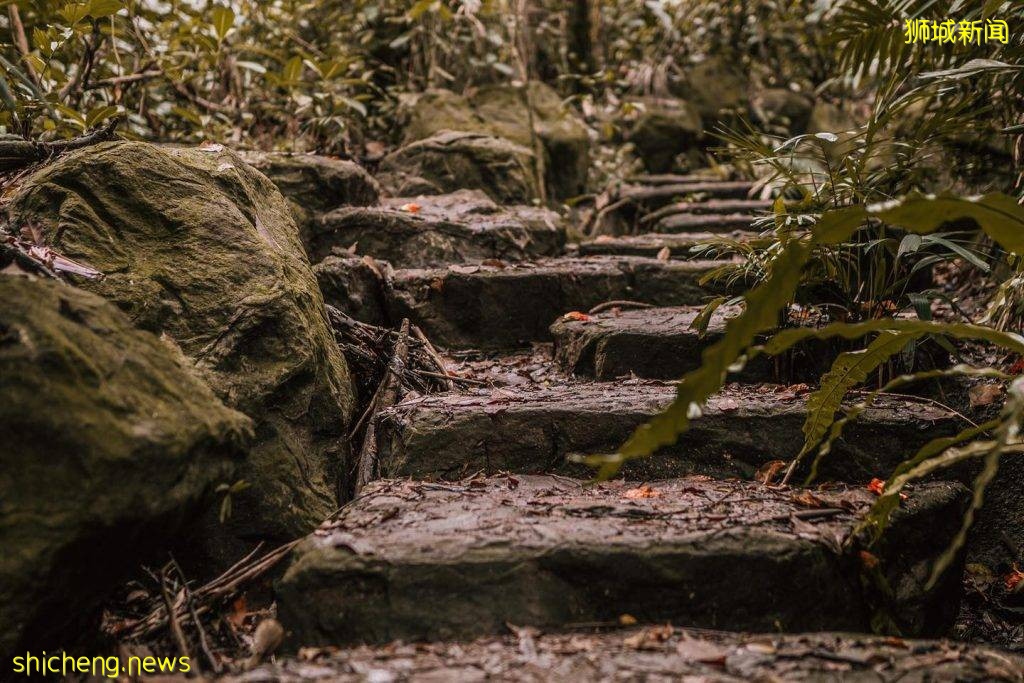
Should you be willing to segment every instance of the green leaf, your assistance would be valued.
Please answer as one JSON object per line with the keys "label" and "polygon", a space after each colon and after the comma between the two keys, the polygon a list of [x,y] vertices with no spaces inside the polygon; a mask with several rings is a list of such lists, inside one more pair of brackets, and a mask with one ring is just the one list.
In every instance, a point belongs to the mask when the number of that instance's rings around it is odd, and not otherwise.
{"label": "green leaf", "polygon": [[865,380],[871,372],[897,354],[909,343],[920,336],[919,334],[884,331],[864,350],[843,353],[838,356],[827,373],[821,378],[820,387],[808,396],[806,407],[807,413],[803,427],[805,442],[797,457],[797,461],[819,443],[828,431],[848,391]]}
{"label": "green leaf", "polygon": [[88,4],[88,14],[94,18],[98,19],[115,14],[124,8],[124,4],[119,0],[91,0]]}
{"label": "green leaf", "polygon": [[295,55],[282,67],[281,79],[284,84],[293,84],[298,82],[301,76],[303,67],[303,60],[301,56]]}
{"label": "green leaf", "polygon": [[89,15],[90,8],[88,3],[69,3],[64,5],[60,11],[61,15],[69,25],[75,25]]}
{"label": "green leaf", "polygon": [[231,8],[224,6],[215,6],[211,11],[211,23],[218,41],[221,42],[227,35],[234,26],[235,14]]}
{"label": "green leaf", "polygon": [[119,108],[112,106],[102,106],[91,109],[86,116],[85,122],[86,128],[91,128],[117,114]]}

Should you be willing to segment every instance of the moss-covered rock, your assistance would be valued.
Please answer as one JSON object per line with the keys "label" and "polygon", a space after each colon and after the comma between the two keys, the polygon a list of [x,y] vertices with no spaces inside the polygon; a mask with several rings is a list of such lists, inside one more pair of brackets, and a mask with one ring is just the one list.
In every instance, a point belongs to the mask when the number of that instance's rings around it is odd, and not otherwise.
{"label": "moss-covered rock", "polygon": [[[432,90],[406,98],[401,107],[401,117],[404,121],[403,141],[410,143],[429,138],[444,130],[475,133],[503,138],[530,150],[534,149],[534,137],[530,129],[531,114],[521,90],[508,85],[490,85],[465,96],[445,90]],[[545,151],[546,183],[553,197],[564,199],[584,193],[589,165],[589,139],[586,126],[564,106],[558,94],[547,84],[531,81],[528,97],[532,110],[534,130]]]}
{"label": "moss-covered rock", "polygon": [[301,232],[304,246],[308,247],[312,224],[325,214],[336,209],[349,206],[372,206],[378,203],[380,198],[380,187],[371,175],[356,162],[318,155],[257,152],[250,151],[239,154],[245,161],[262,172],[270,178],[288,201]]}
{"label": "moss-covered rock", "polygon": [[165,544],[221,483],[230,483],[251,429],[249,418],[223,405],[173,345],[134,327],[129,317],[101,297],[58,282],[0,271],[0,520],[0,654],[25,646],[38,650],[67,647],[89,629],[82,624],[107,590],[142,559],[146,550]]}
{"label": "moss-covered rock", "polygon": [[684,100],[651,100],[639,102],[642,110],[631,128],[629,138],[647,170],[653,173],[666,173],[674,169],[676,156],[697,149],[703,130],[701,117],[694,106]]}
{"label": "moss-covered rock", "polygon": [[734,121],[737,114],[745,113],[748,106],[750,91],[749,81],[741,71],[721,58],[711,57],[686,69],[681,80],[676,89],[678,94],[694,104],[707,126],[712,127],[715,123]]}
{"label": "moss-covered rock", "polygon": [[408,144],[387,156],[381,163],[381,180],[387,190],[394,196],[413,196],[421,194],[442,194],[464,189],[479,189],[499,203],[529,203],[539,196],[534,169],[534,155],[531,150],[506,139],[484,134],[444,130],[429,138]]}
{"label": "moss-covered rock", "polygon": [[107,274],[104,280],[83,282],[81,286],[113,300],[140,328],[170,336],[194,362],[219,397],[255,420],[257,441],[240,476],[253,485],[237,499],[230,531],[243,538],[294,537],[315,525],[336,506],[338,478],[347,471],[348,444],[344,437],[353,409],[353,392],[348,370],[329,329],[322,297],[302,248],[288,205],[273,183],[234,154],[217,146],[194,149],[174,149],[139,143],[107,143],[69,155],[28,179],[9,209],[16,223],[37,225],[48,245]]}

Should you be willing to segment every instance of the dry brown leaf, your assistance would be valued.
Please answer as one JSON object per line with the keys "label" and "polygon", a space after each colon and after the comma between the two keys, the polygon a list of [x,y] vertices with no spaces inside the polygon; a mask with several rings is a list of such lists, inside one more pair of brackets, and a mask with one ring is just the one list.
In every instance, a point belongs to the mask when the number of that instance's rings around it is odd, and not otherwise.
{"label": "dry brown leaf", "polygon": [[646,484],[636,488],[630,489],[624,492],[623,497],[631,500],[661,497],[661,492]]}
{"label": "dry brown leaf", "polygon": [[664,262],[670,261],[671,255],[671,249],[667,246],[666,246],[659,250],[656,256],[657,260]]}
{"label": "dry brown leaf", "polygon": [[787,462],[782,460],[771,460],[756,471],[755,480],[763,484],[771,484],[782,470],[787,467]]}
{"label": "dry brown leaf", "polygon": [[971,407],[977,407],[991,405],[1004,393],[1004,389],[1002,385],[994,383],[987,383],[973,386],[968,390]]}

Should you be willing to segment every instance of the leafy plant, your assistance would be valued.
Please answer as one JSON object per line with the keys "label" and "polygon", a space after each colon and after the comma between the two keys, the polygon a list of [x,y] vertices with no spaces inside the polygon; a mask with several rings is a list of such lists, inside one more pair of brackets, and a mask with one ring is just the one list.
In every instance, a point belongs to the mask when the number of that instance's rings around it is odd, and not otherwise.
{"label": "leafy plant", "polygon": [[[747,293],[745,310],[727,323],[723,337],[703,351],[701,366],[687,374],[678,385],[676,398],[666,410],[636,430],[616,454],[585,457],[585,461],[599,469],[599,478],[612,477],[624,462],[649,455],[672,442],[700,415],[704,402],[720,390],[729,371],[759,353],[779,354],[804,339],[856,338],[877,335],[865,351],[841,355],[808,401],[808,413],[804,427],[805,443],[793,463],[820,445],[826,450],[846,422],[836,422],[836,415],[848,391],[861,378],[911,340],[930,334],[990,342],[1013,352],[1024,354],[1024,337],[981,325],[883,317],[859,322],[836,322],[820,328],[793,328],[780,331],[759,346],[757,338],[774,330],[780,314],[794,298],[803,272],[818,247],[843,243],[874,222],[898,227],[913,235],[931,235],[952,221],[971,221],[1010,253],[1024,253],[1024,208],[1006,195],[992,194],[978,198],[912,195],[900,201],[865,206],[860,205],[827,211],[807,234],[783,241],[781,250],[770,263],[767,278]],[[968,430],[955,440],[934,440],[896,472],[869,518],[872,525],[882,529],[893,508],[892,492],[919,474],[948,463],[972,457],[982,457],[986,463],[975,484],[972,511],[980,505],[985,487],[994,475],[999,456],[1009,448],[1017,448],[1022,402],[1017,397],[1010,401],[1000,420],[983,430]],[[995,438],[971,443],[953,453],[950,449],[991,430]],[[930,372],[931,376],[966,372],[960,367]],[[960,544],[973,518],[969,514],[956,544]],[[852,419],[863,410],[855,409],[847,417]],[[914,375],[897,380],[904,383],[918,377]]]}

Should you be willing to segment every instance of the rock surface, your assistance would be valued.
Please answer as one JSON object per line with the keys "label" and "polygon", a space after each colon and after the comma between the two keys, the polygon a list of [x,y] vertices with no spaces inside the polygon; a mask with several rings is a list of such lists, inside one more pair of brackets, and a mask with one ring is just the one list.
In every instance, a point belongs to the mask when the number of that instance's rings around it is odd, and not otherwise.
{"label": "rock surface", "polygon": [[529,206],[498,206],[480,190],[465,190],[445,195],[389,199],[380,207],[344,208],[325,215],[316,227],[310,253],[316,263],[334,250],[355,244],[357,253],[385,260],[400,268],[427,267],[492,259],[515,261],[562,254],[565,243],[565,229],[561,218],[556,212]]}
{"label": "rock surface", "polygon": [[14,274],[0,271],[0,489],[0,654],[27,647],[33,652],[70,646],[94,628],[95,607],[112,587],[156,549],[164,550],[208,502],[217,484],[232,483],[252,429],[249,419],[219,401],[174,346],[134,327],[129,317],[98,296],[55,281]]}
{"label": "rock surface", "polygon": [[700,115],[694,107],[684,100],[652,100],[640,102],[643,110],[631,127],[629,137],[646,169],[653,173],[665,173],[674,170],[676,157],[687,152],[696,150],[703,133],[703,127]]}
{"label": "rock surface", "polygon": [[[678,379],[688,372],[700,366],[703,350],[723,337],[727,319],[738,314],[741,309],[735,306],[722,306],[714,311],[703,334],[692,327],[703,307],[671,307],[627,310],[591,316],[586,320],[558,320],[551,326],[555,362],[566,372],[606,380],[633,375],[653,379]],[[774,360],[767,356],[760,356],[746,364],[742,372],[729,377],[746,381],[768,381],[774,376]]]}
{"label": "rock surface", "polygon": [[503,204],[516,204],[529,203],[540,196],[534,169],[534,154],[530,149],[500,137],[477,133],[445,130],[425,139],[410,143],[389,154],[381,163],[382,174],[378,177],[391,196],[412,196],[422,194],[442,194],[465,189],[483,190],[494,200]]}
{"label": "rock surface", "polygon": [[[482,134],[505,139],[533,151],[534,139],[529,127],[530,113],[527,109],[523,92],[509,85],[490,85],[464,96],[445,90],[433,90],[407,98],[400,111],[405,120],[404,141],[409,143],[429,138],[445,130]],[[589,165],[589,137],[585,125],[563,105],[560,97],[550,86],[538,81],[531,81],[528,96],[533,109],[532,116],[537,138],[544,148],[547,173],[546,182],[554,199],[565,199],[584,193]]]}
{"label": "rock surface", "polygon": [[693,258],[693,248],[698,245],[724,238],[744,242],[756,239],[757,233],[734,231],[726,233],[692,232],[682,233],[646,233],[617,237],[603,235],[580,242],[576,248],[579,256],[614,255],[656,257],[667,248],[670,258]]}
{"label": "rock surface", "polygon": [[[359,499],[301,543],[278,587],[279,617],[295,643],[317,645],[470,638],[504,632],[508,625],[563,628],[582,623],[613,622],[626,613],[647,624],[672,621],[701,627],[758,630],[867,630],[880,597],[863,585],[853,530],[874,498],[864,488],[817,491],[810,507],[792,490],[695,478],[671,480],[640,487],[620,481],[591,486],[563,478],[506,475],[445,485],[389,480],[373,483]],[[960,589],[957,576],[926,591],[927,567],[955,535],[966,500],[966,488],[955,484],[919,485],[893,517],[891,529],[902,555],[889,546],[872,548],[877,569],[895,592],[886,608],[899,617],[907,635],[942,632],[952,624]]]}
{"label": "rock surface", "polygon": [[[666,383],[632,381],[613,383],[573,383],[551,387],[476,388],[457,394],[443,394],[407,399],[384,414],[380,428],[380,469],[383,476],[448,480],[477,472],[560,473],[586,477],[592,470],[566,461],[568,456],[614,453],[636,428],[668,406],[676,394],[673,386]],[[676,444],[626,466],[625,476],[646,480],[700,474],[721,477],[753,478],[756,471],[770,462],[794,457],[803,443],[806,392],[781,386],[747,387],[734,385],[712,399]],[[934,437],[955,434],[964,424],[954,414],[925,403],[886,398],[849,425],[821,466],[820,477],[864,484],[874,477],[885,477],[894,467]]]}
{"label": "rock surface", "polygon": [[546,634],[533,629],[517,629],[513,635],[483,638],[467,643],[405,644],[397,643],[340,650],[312,650],[306,657],[290,658],[229,680],[238,683],[328,681],[355,683],[369,678],[392,681],[491,681],[537,683],[560,681],[671,681],[735,683],[754,681],[804,681],[817,683],[842,680],[914,683],[1020,683],[1024,661],[1021,656],[986,647],[947,641],[905,639],[840,633],[815,633],[796,635],[731,633],[660,625],[640,628]]}
{"label": "rock surface", "polygon": [[37,227],[47,245],[106,274],[105,280],[82,282],[82,286],[115,302],[140,328],[173,338],[224,402],[254,418],[257,438],[241,477],[253,486],[237,497],[229,530],[240,537],[293,537],[310,530],[336,507],[338,480],[347,469],[346,428],[353,410],[353,392],[346,364],[331,335],[322,299],[286,201],[270,181],[231,152],[216,146],[184,150],[125,141],[103,144],[68,155],[27,179],[10,209],[13,220]]}
{"label": "rock surface", "polygon": [[719,263],[700,261],[663,261],[633,257],[548,258],[527,264],[451,266],[447,268],[397,270],[393,281],[394,291],[390,304],[391,318],[397,320],[407,317],[422,328],[435,343],[451,348],[511,348],[550,338],[548,327],[561,315],[573,311],[585,311],[607,301],[629,299],[659,305],[683,305],[703,303],[714,290],[697,284],[700,277]]}
{"label": "rock surface", "polygon": [[389,285],[393,270],[389,263],[366,256],[345,255],[329,255],[313,268],[320,289],[326,302],[359,321],[385,327],[389,325],[388,299],[391,289]]}
{"label": "rock surface", "polygon": [[381,189],[376,180],[358,164],[352,161],[317,155],[256,152],[239,153],[245,161],[268,176],[289,202],[302,234],[303,242],[312,258],[310,247],[311,232],[315,227],[315,223],[323,214],[345,206],[373,206],[379,202]]}

